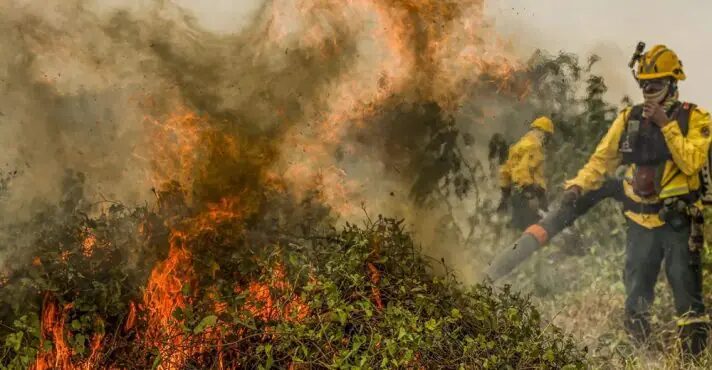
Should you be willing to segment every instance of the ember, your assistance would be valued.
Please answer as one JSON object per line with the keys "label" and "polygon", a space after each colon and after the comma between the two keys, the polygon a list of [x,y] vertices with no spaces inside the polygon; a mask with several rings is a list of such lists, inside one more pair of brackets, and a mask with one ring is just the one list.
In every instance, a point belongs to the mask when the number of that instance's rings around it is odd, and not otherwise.
{"label": "ember", "polygon": [[88,234],[84,239],[82,243],[82,251],[84,255],[84,256],[89,257],[92,255],[94,248],[96,245],[96,236],[92,234]]}

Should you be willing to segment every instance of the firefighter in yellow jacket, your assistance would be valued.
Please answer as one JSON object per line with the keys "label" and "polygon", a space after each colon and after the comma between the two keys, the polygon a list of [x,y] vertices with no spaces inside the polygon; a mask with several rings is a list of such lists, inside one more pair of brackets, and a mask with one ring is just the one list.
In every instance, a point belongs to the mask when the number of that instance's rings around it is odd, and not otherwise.
{"label": "firefighter in yellow jacket", "polygon": [[701,185],[699,173],[706,162],[710,141],[710,114],[694,104],[679,101],[677,83],[686,78],[680,61],[673,51],[662,45],[657,45],[639,58],[636,75],[646,103],[624,109],[613,122],[587,163],[574,178],[565,183],[565,198],[575,199],[582,194],[600,187],[603,180],[621,165],[625,166],[623,211],[628,223],[624,282],[627,296],[625,304],[626,328],[637,341],[644,343],[650,333],[649,310],[654,298],[654,288],[663,260],[668,281],[672,289],[684,352],[696,355],[705,348],[708,334],[708,319],[703,302],[700,262],[701,236],[692,230],[701,216],[700,189]]}
{"label": "firefighter in yellow jacket", "polygon": [[547,182],[544,176],[545,163],[546,159],[545,148],[554,132],[554,124],[548,117],[539,117],[530,124],[531,130],[520,139],[517,143],[510,147],[507,160],[500,169],[500,185],[502,196],[499,211],[505,211],[511,204],[512,214],[512,226],[521,230],[539,221],[539,210],[547,210],[547,199],[546,194]]}

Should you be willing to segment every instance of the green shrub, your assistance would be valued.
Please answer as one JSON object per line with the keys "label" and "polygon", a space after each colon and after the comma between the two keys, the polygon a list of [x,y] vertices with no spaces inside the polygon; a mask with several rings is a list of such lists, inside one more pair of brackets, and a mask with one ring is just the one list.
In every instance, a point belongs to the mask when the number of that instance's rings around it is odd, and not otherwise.
{"label": "green shrub", "polygon": [[[185,238],[183,245],[195,256],[184,269],[194,272],[174,299],[184,299],[184,305],[176,305],[166,329],[151,337],[149,309],[139,307],[137,323],[126,330],[130,302],[141,304],[143,291],[154,263],[165,257],[166,230],[156,215],[144,209],[128,210],[118,206],[97,219],[71,217],[61,224],[46,222],[44,231],[36,235],[40,263],[17,271],[0,287],[0,302],[4,307],[0,332],[3,337],[1,364],[9,368],[25,368],[34,362],[39,353],[52,354],[57,345],[42,326],[41,313],[53,299],[64,323],[61,336],[71,349],[71,363],[140,368],[174,365],[183,368],[243,367],[391,368],[395,367],[454,368],[584,368],[585,353],[553,326],[545,326],[529,301],[505,288],[499,292],[483,284],[465,289],[450,273],[433,275],[430,262],[423,257],[400,222],[380,217],[362,227],[347,224],[341,231],[331,230],[318,237],[302,238],[274,235],[266,244],[256,243],[239,230],[238,220],[228,221]],[[96,235],[97,245],[91,254],[84,253],[86,233]],[[130,231],[153,227],[153,236],[141,238],[142,233]],[[95,352],[92,348],[93,338],[101,344]]]}

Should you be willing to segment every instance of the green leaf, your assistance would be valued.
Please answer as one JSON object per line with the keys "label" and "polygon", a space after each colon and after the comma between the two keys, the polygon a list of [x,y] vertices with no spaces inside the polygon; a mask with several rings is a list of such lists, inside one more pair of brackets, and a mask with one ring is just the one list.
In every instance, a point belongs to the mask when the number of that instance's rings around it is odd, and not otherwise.
{"label": "green leaf", "polygon": [[388,358],[384,356],[383,360],[381,362],[381,368],[386,368],[386,367],[388,363]]}
{"label": "green leaf", "polygon": [[13,321],[13,326],[18,329],[23,329],[27,327],[26,320],[27,322],[27,317],[25,314],[18,319]]}
{"label": "green leaf", "polygon": [[71,329],[76,330],[80,330],[81,328],[81,323],[77,320],[73,320],[70,325],[71,325]]}
{"label": "green leaf", "polygon": [[519,312],[516,308],[512,307],[510,307],[507,311],[507,316],[510,321],[514,321],[516,318]]}
{"label": "green leaf", "polygon": [[22,341],[24,334],[23,332],[15,332],[17,333],[9,334],[6,338],[5,345],[8,347],[12,348],[15,352],[19,351],[20,347],[21,347]]}
{"label": "green leaf", "polygon": [[182,286],[182,290],[181,291],[184,296],[189,296],[191,292],[191,288],[190,284],[187,283]]}
{"label": "green leaf", "polygon": [[399,330],[398,337],[399,340],[405,336],[406,335],[406,331],[405,328],[401,327]]}
{"label": "green leaf", "polygon": [[264,350],[267,356],[267,359],[265,365],[265,369],[269,369],[272,367],[273,363],[273,359],[271,351],[272,347],[272,345],[271,344],[267,344],[264,346]]}
{"label": "green leaf", "polygon": [[458,309],[454,308],[451,311],[451,316],[456,319],[458,319],[462,318],[462,314],[461,313]]}
{"label": "green leaf", "polygon": [[339,309],[337,312],[339,322],[343,325],[346,323],[348,315],[347,314],[345,311]]}
{"label": "green leaf", "polygon": [[73,348],[75,352],[81,355],[85,353],[86,346],[85,348],[85,336],[81,334],[79,334],[74,337],[74,343]]}
{"label": "green leaf", "polygon": [[172,317],[179,321],[182,321],[184,316],[183,311],[183,309],[179,307],[178,307],[174,309],[172,313]]}
{"label": "green leaf", "polygon": [[548,349],[543,356],[544,359],[549,362],[554,362],[555,359],[553,351],[550,349]]}
{"label": "green leaf", "polygon": [[430,331],[434,331],[437,327],[437,321],[431,318],[431,319],[426,322],[425,325],[426,329]]}
{"label": "green leaf", "polygon": [[202,333],[205,329],[211,327],[215,325],[217,321],[217,316],[213,315],[209,315],[209,316],[204,317],[193,330],[194,334],[198,334]]}
{"label": "green leaf", "polygon": [[152,366],[152,370],[156,370],[161,364],[162,362],[162,358],[160,354],[158,355],[157,355],[154,361]]}

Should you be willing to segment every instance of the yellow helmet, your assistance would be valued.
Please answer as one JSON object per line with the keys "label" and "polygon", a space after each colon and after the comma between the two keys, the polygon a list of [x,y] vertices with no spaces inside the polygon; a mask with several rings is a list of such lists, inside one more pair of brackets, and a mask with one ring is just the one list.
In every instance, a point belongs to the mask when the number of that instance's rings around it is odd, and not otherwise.
{"label": "yellow helmet", "polygon": [[550,134],[554,134],[554,123],[547,117],[543,116],[536,119],[531,123],[530,127],[533,128],[539,129]]}
{"label": "yellow helmet", "polygon": [[638,63],[637,76],[638,80],[647,80],[665,77],[672,77],[679,81],[686,79],[682,64],[675,52],[669,49],[664,45],[656,45],[642,56]]}

